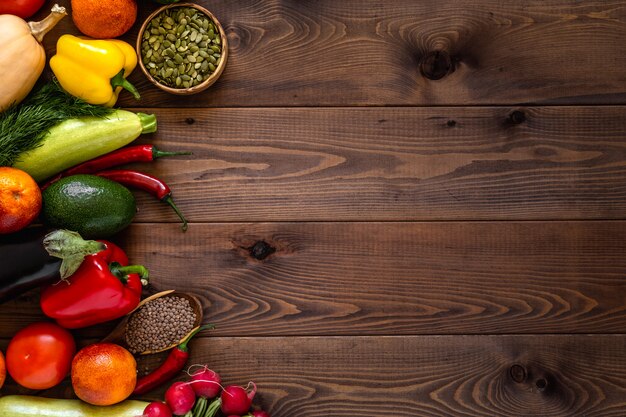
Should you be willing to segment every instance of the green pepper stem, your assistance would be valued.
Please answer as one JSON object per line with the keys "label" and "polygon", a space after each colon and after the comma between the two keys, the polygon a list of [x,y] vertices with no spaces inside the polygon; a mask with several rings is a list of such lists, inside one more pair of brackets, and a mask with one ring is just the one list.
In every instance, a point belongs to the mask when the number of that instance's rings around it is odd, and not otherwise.
{"label": "green pepper stem", "polygon": [[157,159],[163,157],[182,155],[192,155],[192,152],[183,151],[173,152],[167,151],[163,151],[159,149],[156,148],[156,146],[153,146],[152,151],[152,157],[153,159]]}
{"label": "green pepper stem", "polygon": [[142,285],[148,285],[149,271],[144,266],[140,265],[131,265],[123,266],[116,262],[112,262],[109,266],[111,273],[120,279],[124,284],[127,282],[129,274],[137,274],[140,276]]}
{"label": "green pepper stem", "polygon": [[136,114],[139,119],[142,129],[142,134],[153,133],[157,131],[157,120],[155,114],[147,114],[139,112]]}
{"label": "green pepper stem", "polygon": [[192,338],[199,332],[205,330],[214,329],[215,325],[211,324],[207,324],[199,327],[195,330],[190,333],[178,346],[178,349],[184,352],[188,352],[188,347],[187,345]]}
{"label": "green pepper stem", "polygon": [[184,233],[188,228],[188,223],[184,216],[173,201],[173,200],[170,194],[168,194],[161,200],[171,206],[179,217],[182,220],[183,224],[181,227]]}
{"label": "green pepper stem", "polygon": [[110,81],[111,85],[114,91],[117,87],[121,87],[129,91],[133,95],[136,100],[140,99],[140,95],[136,88],[124,77],[125,69],[121,69]]}

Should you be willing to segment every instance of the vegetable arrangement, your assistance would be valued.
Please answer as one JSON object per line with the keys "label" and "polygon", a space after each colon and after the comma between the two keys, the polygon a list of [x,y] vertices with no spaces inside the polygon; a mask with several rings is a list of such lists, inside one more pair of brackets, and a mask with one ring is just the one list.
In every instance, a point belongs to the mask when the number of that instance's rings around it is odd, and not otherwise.
{"label": "vegetable arrangement", "polygon": [[[143,265],[132,265],[123,249],[105,238],[116,235],[131,223],[137,210],[135,198],[128,188],[143,190],[172,208],[187,231],[188,222],[173,200],[171,188],[160,178],[122,166],[128,163],[151,162],[163,157],[191,154],[183,151],[163,151],[150,144],[130,145],[136,138],[157,131],[157,116],[113,108],[124,89],[140,100],[139,92],[127,79],[138,64],[134,47],[114,38],[126,32],[136,20],[137,6],[134,0],[72,0],[73,20],[80,31],[95,38],[91,39],[65,34],[59,37],[50,64],[54,79],[35,88],[47,60],[40,41],[67,12],[55,4],[50,15],[40,22],[24,22],[42,6],[44,0],[0,1],[0,38],[6,46],[0,54],[0,68],[5,69],[0,87],[0,274],[0,304],[28,291],[40,287],[39,307],[51,321],[32,323],[16,333],[8,345],[5,362],[0,351],[0,388],[8,372],[15,382],[26,388],[38,390],[52,388],[70,375],[73,392],[81,400],[67,400],[15,395],[0,397],[0,415],[19,417],[159,417],[177,415],[201,417],[224,416],[269,417],[265,411],[250,411],[257,387],[252,381],[246,388],[235,385],[221,386],[221,377],[205,365],[186,380],[173,382],[165,394],[165,402],[149,403],[127,399],[131,396],[140,397],[180,376],[188,360],[192,337],[214,325],[200,325],[202,315],[192,316],[184,333],[171,333],[170,339],[146,337],[146,329],[153,329],[154,317],[144,324],[141,341],[166,342],[162,349],[174,345],[165,361],[148,375],[138,377],[136,361],[131,346],[105,342],[91,344],[77,351],[71,329],[79,329],[115,320],[145,308],[142,297],[149,273]],[[169,3],[177,0],[158,0]]]}

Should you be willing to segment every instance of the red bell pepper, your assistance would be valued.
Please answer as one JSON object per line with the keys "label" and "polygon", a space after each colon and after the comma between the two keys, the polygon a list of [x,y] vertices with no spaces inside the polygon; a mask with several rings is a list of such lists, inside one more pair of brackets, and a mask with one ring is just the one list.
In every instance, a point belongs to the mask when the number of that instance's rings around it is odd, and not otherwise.
{"label": "red bell pepper", "polygon": [[42,291],[40,301],[41,308],[45,315],[56,320],[60,326],[70,329],[81,328],[108,321],[124,316],[135,308],[140,302],[142,290],[142,286],[147,284],[148,271],[141,265],[128,265],[128,258],[121,248],[108,241],[99,241],[105,244],[106,249],[95,254],[86,256],[79,269],[66,280],[47,287]]}

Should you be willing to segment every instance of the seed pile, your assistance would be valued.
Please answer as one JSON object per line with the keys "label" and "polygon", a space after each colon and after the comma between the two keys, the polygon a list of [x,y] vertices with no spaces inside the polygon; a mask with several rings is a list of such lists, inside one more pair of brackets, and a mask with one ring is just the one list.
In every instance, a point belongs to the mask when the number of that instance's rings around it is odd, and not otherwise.
{"label": "seed pile", "polygon": [[160,83],[173,88],[188,88],[200,84],[205,80],[216,70],[221,58],[221,38],[218,29],[208,16],[192,7],[179,7],[165,10],[150,21],[143,34],[141,47],[143,64],[151,75]]}
{"label": "seed pile", "polygon": [[174,296],[167,296],[158,298],[147,303],[134,313],[128,321],[126,331],[126,341],[130,351],[135,354],[149,350],[156,350],[164,348],[178,342],[193,329],[196,317],[188,299]]}

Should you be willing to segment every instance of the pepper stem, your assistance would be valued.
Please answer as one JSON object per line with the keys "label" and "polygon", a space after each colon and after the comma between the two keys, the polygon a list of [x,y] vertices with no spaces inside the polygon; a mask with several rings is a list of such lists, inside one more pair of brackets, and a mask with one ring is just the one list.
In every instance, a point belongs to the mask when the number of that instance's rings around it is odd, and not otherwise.
{"label": "pepper stem", "polygon": [[182,351],[187,353],[188,349],[187,345],[192,338],[199,332],[205,330],[214,329],[215,325],[211,324],[208,324],[200,326],[198,328],[194,330],[178,345],[178,349]]}
{"label": "pepper stem", "polygon": [[188,223],[181,211],[178,208],[173,201],[173,200],[170,194],[168,194],[161,200],[171,206],[179,217],[182,220],[183,224],[181,227],[184,233],[188,228]]}
{"label": "pepper stem", "polygon": [[110,271],[114,275],[119,279],[125,284],[127,282],[129,274],[137,274],[140,276],[142,285],[148,285],[149,271],[142,265],[131,265],[123,266],[116,262],[112,262],[109,266]]}
{"label": "pepper stem", "polygon": [[114,91],[117,87],[121,87],[129,91],[133,95],[136,100],[140,99],[140,95],[136,88],[124,77],[125,69],[121,69],[110,81],[111,85]]}
{"label": "pepper stem", "polygon": [[28,23],[31,33],[39,43],[42,43],[45,35],[63,18],[67,15],[65,8],[56,4],[52,8],[50,14],[42,20],[37,22],[33,21]]}
{"label": "pepper stem", "polygon": [[152,157],[153,159],[157,159],[163,157],[182,155],[192,155],[192,152],[183,151],[173,152],[167,151],[163,151],[159,149],[158,150],[156,146],[152,146]]}
{"label": "pepper stem", "polygon": [[74,273],[81,265],[85,256],[97,253],[107,248],[104,243],[92,240],[84,240],[79,233],[67,230],[60,229],[47,234],[42,241],[44,248],[50,256],[62,259],[62,263],[60,267],[60,273],[61,279],[66,279]]}

